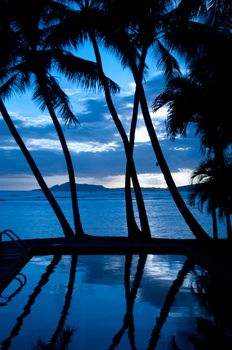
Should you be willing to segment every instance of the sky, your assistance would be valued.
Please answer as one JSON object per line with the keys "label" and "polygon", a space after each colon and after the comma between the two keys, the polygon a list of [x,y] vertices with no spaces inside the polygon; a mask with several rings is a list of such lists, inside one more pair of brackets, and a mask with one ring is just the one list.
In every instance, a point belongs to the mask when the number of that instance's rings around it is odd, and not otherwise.
{"label": "sky", "polygon": [[[103,94],[98,91],[87,91],[57,75],[56,77],[71,101],[73,110],[79,121],[79,125],[67,127],[61,118],[60,121],[71,153],[76,174],[76,183],[98,184],[112,188],[123,187],[126,162],[122,142],[106,105]],[[25,94],[11,96],[5,103],[14,123],[40,169],[48,185],[61,184],[68,181],[67,171],[59,142],[50,118],[48,112],[39,110],[37,105],[31,100],[31,92],[29,91]],[[199,141],[192,131],[186,138],[178,138],[174,141],[168,138],[165,127],[165,121],[167,114],[167,108],[163,107],[155,114],[151,112],[153,122],[163,151],[177,186],[189,184],[192,170],[199,164],[200,152]],[[1,115],[0,116],[0,190],[31,190],[39,187],[20,150],[9,132]],[[134,157],[139,178],[142,187],[167,187],[156,161],[143,120],[142,114],[140,112],[136,133]],[[133,103],[133,96],[135,85],[129,70],[121,68],[120,64],[110,55],[104,51],[102,53],[105,73],[120,86],[120,92],[113,97],[117,112],[128,134],[131,119]],[[146,76],[145,87],[149,108],[154,99],[164,88],[164,81],[162,72],[152,63],[148,76]],[[88,44],[77,53],[82,57],[93,59],[93,54]]]}

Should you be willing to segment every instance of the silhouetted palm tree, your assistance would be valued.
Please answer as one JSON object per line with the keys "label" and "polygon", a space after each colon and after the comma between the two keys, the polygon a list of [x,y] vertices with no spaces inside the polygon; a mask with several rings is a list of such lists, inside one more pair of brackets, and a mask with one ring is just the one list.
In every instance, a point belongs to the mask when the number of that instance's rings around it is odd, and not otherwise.
{"label": "silhouetted palm tree", "polygon": [[[168,81],[165,91],[156,98],[153,107],[156,110],[166,104],[168,107],[167,129],[170,136],[174,138],[177,134],[186,135],[188,125],[193,124],[201,140],[201,150],[213,156],[221,169],[225,168],[224,155],[232,143],[232,134],[230,124],[230,106],[228,109],[228,101],[230,98],[230,92],[228,88],[232,78],[231,61],[232,57],[230,48],[232,44],[231,25],[231,4],[227,1],[212,1],[207,3],[204,1],[193,1],[196,13],[201,15],[200,20],[196,22],[196,16],[193,21],[188,14],[189,10],[188,2],[183,1],[175,15],[175,19],[167,32],[167,39],[172,45],[177,50],[186,57],[189,68],[189,73],[186,77],[181,76],[175,77]],[[181,18],[181,25],[177,24]],[[227,208],[229,205],[224,202]]]}
{"label": "silhouetted palm tree", "polygon": [[[15,21],[18,17],[18,6],[17,2],[11,1],[13,2],[1,1],[0,38],[1,43],[0,68],[0,80],[1,82],[9,78],[8,70],[9,66],[13,66],[17,62],[19,45],[20,45],[19,39],[20,39],[14,28]],[[2,97],[4,97],[8,91],[9,85],[15,81],[13,76],[5,85],[0,87],[0,111],[12,135],[26,159],[34,175],[59,221],[66,237],[73,237],[73,232],[62,211],[55,198],[46,184],[38,168],[14,124],[4,104]],[[21,84],[17,87],[20,88]]]}
{"label": "silhouetted palm tree", "polygon": [[230,49],[232,45],[231,24],[231,5],[230,1],[211,1],[206,3],[205,1],[193,1],[197,7],[197,2],[203,3],[205,7],[204,11],[199,21],[192,21],[185,14],[188,10],[188,2],[182,2],[185,4],[179,14],[182,18],[182,26],[176,25],[170,28],[173,30],[168,32],[168,39],[176,49],[186,57],[186,62],[190,72],[184,77],[177,77],[168,82],[167,87],[164,92],[155,100],[155,108],[158,108],[165,103],[169,106],[168,127],[169,134],[174,137],[178,134],[185,135],[187,126],[191,123],[194,123],[201,138],[202,147],[208,151],[213,153],[217,161],[223,162],[223,152],[232,141],[232,134],[230,126],[228,102],[230,98],[230,92],[228,88],[232,78],[232,73],[231,64],[232,54]]}
{"label": "silhouetted palm tree", "polygon": [[217,215],[217,199],[218,187],[216,182],[215,173],[216,169],[212,166],[212,162],[211,160],[205,163],[201,163],[199,167],[193,172],[192,176],[192,180],[196,180],[196,184],[192,188],[192,190],[189,198],[189,202],[192,206],[198,203],[198,207],[201,212],[205,206],[208,213],[212,214],[213,230],[213,238],[218,239]]}
{"label": "silhouetted palm tree", "polygon": [[[226,153],[230,152],[229,148],[232,142],[232,136],[229,117],[230,111],[228,107],[229,92],[227,86],[226,81],[230,82],[232,75],[231,69],[225,69],[218,65],[220,61],[222,65],[229,67],[228,56],[223,62],[223,56],[221,52],[225,52],[225,49],[229,47],[232,37],[225,38],[225,34],[216,34],[215,29],[213,33],[204,33],[210,42],[206,47],[202,48],[203,54],[199,55],[191,60],[190,69],[190,73],[186,76],[182,76],[176,77],[168,81],[166,88],[155,100],[153,107],[156,110],[162,106],[168,105],[167,130],[170,137],[174,138],[179,134],[185,137],[189,125],[194,125],[197,134],[200,136],[202,152],[212,155],[215,160],[214,165],[220,170],[222,179],[222,174],[227,178],[228,166],[225,160]],[[227,181],[227,187],[223,188],[224,198],[223,204],[226,209],[227,231],[230,232],[230,215],[228,211],[230,206],[230,185]],[[210,183],[195,188],[199,196],[200,189],[205,192]],[[216,218],[214,218],[214,231],[216,235]],[[219,62],[216,62],[214,57],[219,50],[217,57]],[[201,165],[198,170],[203,170]],[[206,193],[202,193],[203,199]],[[225,182],[221,179],[221,184]],[[211,44],[210,38],[213,40]],[[214,210],[212,213],[215,216]]]}
{"label": "silhouetted palm tree", "polygon": [[[177,189],[161,149],[152,121],[147,102],[143,85],[143,76],[139,68],[144,66],[148,51],[151,47],[156,50],[160,58],[159,62],[165,66],[166,76],[169,78],[174,73],[178,71],[178,66],[176,61],[162,42],[162,33],[165,33],[166,23],[172,13],[169,9],[173,2],[165,1],[158,1],[151,3],[148,1],[144,1],[136,6],[130,2],[125,3],[121,2],[110,2],[108,13],[108,34],[105,38],[105,44],[109,47],[113,48],[123,63],[129,66],[133,74],[135,80],[145,124],[146,125],[157,160],[173,198],[179,210],[195,236],[201,239],[209,239],[209,237],[188,209],[178,190]],[[128,10],[126,20],[123,24],[118,19],[124,11]]]}
{"label": "silhouetted palm tree", "polygon": [[[75,0],[76,8],[74,12],[70,7],[70,10],[65,18],[55,32],[55,37],[63,37],[63,44],[71,43],[75,46],[77,42],[82,42],[89,38],[93,46],[97,65],[102,84],[104,88],[105,96],[107,104],[113,119],[121,137],[123,142],[126,155],[131,174],[140,219],[142,232],[144,237],[150,237],[150,231],[147,217],[142,195],[136,172],[131,149],[129,141],[126,133],[118,115],[114,104],[112,98],[108,83],[105,76],[100,52],[98,44],[98,39],[107,34],[107,28],[105,25],[105,21],[107,25],[106,14],[103,8],[103,2],[94,1],[92,2],[80,0],[81,1]],[[134,217],[130,185],[130,181],[127,181],[126,186],[126,196],[127,216],[129,235],[134,236],[139,235],[139,231]]]}
{"label": "silhouetted palm tree", "polygon": [[[27,17],[23,12],[20,16],[16,15],[15,28],[15,33],[19,38],[17,50],[17,59],[7,67],[7,77],[2,86],[2,93],[9,94],[12,88],[22,90],[33,83],[34,93],[33,97],[39,104],[42,109],[47,108],[51,117],[61,144],[68,170],[72,202],[75,231],[79,236],[84,234],[81,222],[78,204],[74,170],[69,150],[61,127],[56,114],[57,109],[67,124],[78,122],[70,108],[68,98],[62,90],[57,82],[50,72],[55,67],[65,75],[87,87],[95,87],[98,79],[100,83],[98,72],[94,63],[74,56],[70,53],[62,49],[49,47],[45,45],[47,34],[51,28],[43,22],[46,18],[48,10],[47,5],[53,4],[51,1],[45,0],[43,2],[39,1],[27,6]],[[114,84],[110,82],[109,86],[115,88]]]}
{"label": "silhouetted palm tree", "polygon": [[47,29],[41,28],[41,22],[46,9],[46,2],[41,5],[40,1],[27,6],[27,10],[31,16],[21,16],[16,23],[16,33],[20,39],[18,47],[18,55],[16,63],[7,68],[11,78],[4,83],[9,89],[11,84],[15,87],[15,81],[19,86],[22,89],[33,84],[34,92],[33,98],[40,103],[41,108],[47,108],[51,117],[62,147],[66,162],[69,176],[74,222],[75,230],[76,234],[83,235],[84,233],[81,223],[78,205],[74,170],[71,158],[64,135],[56,114],[55,110],[58,109],[64,119],[69,123],[77,121],[70,108],[67,97],[61,89],[56,81],[49,71],[54,63],[60,60],[60,70],[66,64],[65,60],[67,55],[63,52],[56,50],[48,49],[44,47],[44,39]]}
{"label": "silhouetted palm tree", "polygon": [[196,185],[194,185],[192,192],[190,196],[190,204],[195,205],[198,198],[199,209],[203,209],[203,208],[206,203],[206,208],[208,212],[212,214],[213,224],[213,236],[216,240],[218,237],[217,222],[217,218],[216,209],[218,209],[220,218],[224,217],[226,218],[227,234],[228,238],[232,238],[230,215],[231,213],[231,170],[231,165],[228,165],[222,168],[217,162],[216,160],[209,160],[206,162],[201,163],[199,167],[193,172],[192,177],[193,180],[196,180]]}

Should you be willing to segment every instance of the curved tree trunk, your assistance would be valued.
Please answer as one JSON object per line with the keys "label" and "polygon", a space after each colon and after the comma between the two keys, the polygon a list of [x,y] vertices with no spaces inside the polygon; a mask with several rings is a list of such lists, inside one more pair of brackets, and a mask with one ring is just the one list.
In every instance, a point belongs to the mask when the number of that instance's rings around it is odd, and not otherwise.
{"label": "curved tree trunk", "polygon": [[[113,103],[108,85],[106,81],[102,65],[101,58],[97,43],[94,35],[90,34],[90,38],[93,46],[99,71],[102,77],[102,82],[104,89],[107,105],[117,128],[121,137],[123,142],[127,160],[130,170],[134,189],[137,202],[139,215],[140,217],[142,233],[144,238],[149,238],[151,237],[149,225],[144,203],[142,194],[140,186],[138,180],[134,162],[133,159],[129,142],[126,133],[118,116]],[[135,220],[133,210],[133,205],[134,204],[130,203],[131,199],[131,192],[129,195],[129,191],[126,191],[126,197],[127,209],[132,210],[129,214],[131,220],[127,223],[131,226],[132,222],[134,226]],[[132,232],[128,232],[130,236],[134,236],[133,232],[134,228],[138,233],[137,229],[137,225],[132,228]]]}
{"label": "curved tree trunk", "polygon": [[204,240],[206,239],[210,239],[209,235],[205,231],[194,217],[190,211],[187,207],[176,186],[163,154],[155,131],[153,125],[148,107],[142,82],[139,76],[139,72],[135,63],[132,59],[131,64],[132,71],[136,84],[138,88],[140,98],[140,102],[145,124],[147,128],[148,133],[150,137],[153,149],[155,153],[158,163],[163,174],[168,187],[171,194],[177,207],[185,220],[187,224],[196,238]]}
{"label": "curved tree trunk", "polygon": [[227,238],[231,240],[232,238],[232,229],[231,224],[230,213],[228,209],[226,207],[225,214],[226,221],[227,233]]}
{"label": "curved tree trunk", "polygon": [[84,236],[84,231],[81,222],[79,208],[78,203],[76,186],[74,169],[72,161],[68,147],[61,127],[51,102],[46,93],[46,85],[44,88],[44,99],[48,110],[51,117],[58,136],[61,144],[67,167],[69,178],[71,198],[72,200],[72,207],[74,223],[75,231],[76,235],[80,236]]}
{"label": "curved tree trunk", "polygon": [[218,238],[218,230],[217,221],[216,208],[214,208],[216,207],[212,208],[212,213],[213,229],[213,239],[217,240]]}
{"label": "curved tree trunk", "polygon": [[[134,144],[137,121],[138,117],[139,101],[139,95],[137,87],[136,88],[134,96],[133,110],[131,123],[129,139],[131,158],[133,159]],[[130,167],[127,160],[126,172],[125,181],[125,189],[131,197],[131,189],[130,185],[131,185],[130,181],[131,177],[133,182],[133,179],[131,175]],[[139,69],[140,77],[142,77],[144,69],[146,53],[147,51],[148,50],[144,49],[141,56]],[[142,219],[140,216],[140,221],[141,223]],[[145,205],[144,209],[146,213]],[[141,214],[139,211],[139,215]],[[139,197],[138,200],[139,202]]]}
{"label": "curved tree trunk", "polygon": [[[129,163],[128,160],[126,166],[125,183],[125,192],[127,207],[127,212],[126,210],[127,218],[127,222],[133,221],[131,224],[131,230],[133,234],[133,236],[138,236],[138,238],[142,234],[138,227],[134,216],[134,212],[132,196],[131,187],[131,178],[133,184],[133,180],[131,172],[131,168]],[[135,136],[135,132],[136,128],[138,111],[139,101],[138,95],[136,89],[134,100],[134,104],[132,118],[131,123],[129,140],[130,146],[130,152],[132,159],[133,157],[133,153]],[[140,223],[142,221],[141,212],[139,212],[140,219]],[[145,211],[145,206],[144,209]]]}
{"label": "curved tree trunk", "polygon": [[42,176],[39,170],[30,153],[24,143],[22,139],[14,125],[11,119],[1,98],[0,99],[0,111],[12,135],[19,147],[27,161],[40,187],[48,201],[54,212],[61,226],[66,237],[74,237],[74,234],[70,226],[61,209],[52,193],[49,189]]}
{"label": "curved tree trunk", "polygon": [[134,214],[133,202],[131,190],[131,174],[129,164],[128,166],[128,162],[126,166],[125,185],[125,193],[126,209],[126,213],[128,232],[128,237],[135,238],[139,238],[142,234],[136,222],[136,220]]}

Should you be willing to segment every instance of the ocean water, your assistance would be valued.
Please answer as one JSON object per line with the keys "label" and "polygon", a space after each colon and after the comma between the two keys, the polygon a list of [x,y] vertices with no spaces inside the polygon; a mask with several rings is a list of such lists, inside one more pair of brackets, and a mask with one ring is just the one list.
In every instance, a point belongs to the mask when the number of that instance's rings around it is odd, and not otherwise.
{"label": "ocean water", "polygon": [[[161,350],[194,350],[209,336],[208,327],[219,327],[228,335],[232,334],[231,328],[225,320],[214,313],[214,307],[208,302],[205,284],[207,273],[198,266],[192,264],[183,256],[156,255],[140,256],[103,255],[95,256],[34,256],[17,277],[0,296],[0,349],[27,350],[45,349],[46,344],[54,345],[48,349],[65,349],[60,344],[62,336],[71,334],[68,350],[105,350],[109,349],[130,350],[156,349]],[[0,231],[7,228],[14,231],[22,238],[62,237],[62,230],[42,194],[38,191],[32,192],[0,192]],[[79,193],[81,217],[85,231],[90,234],[112,236],[116,235],[123,236],[127,234],[123,192],[117,190],[108,192],[83,192]],[[174,205],[167,191],[146,191],[144,197],[153,237],[180,238],[189,238],[193,237]],[[57,191],[56,196],[71,224],[71,209],[69,193]],[[232,342],[224,346],[221,338],[211,340],[211,344],[200,348],[230,350]],[[207,231],[211,231],[211,219],[194,209],[193,212]],[[221,225],[220,237],[225,235],[225,227]],[[19,288],[22,277],[26,280],[25,285]],[[183,191],[183,195],[187,202],[188,193]],[[202,321],[206,326],[206,332],[202,327]],[[210,332],[212,336],[218,333]]]}
{"label": "ocean water", "polygon": [[[64,236],[59,223],[45,198],[40,191],[22,192],[14,192],[2,191],[0,194],[0,231],[7,228],[16,232],[22,238],[36,238],[55,237]],[[126,236],[127,232],[124,195],[122,191],[113,190],[111,191],[90,192],[84,191],[79,193],[79,203],[82,222],[85,232],[92,235],[111,236]],[[152,234],[153,237],[168,238],[193,238],[192,234],[177,209],[168,191],[145,191],[144,196],[145,204]],[[73,227],[70,196],[68,192],[58,192],[54,194],[70,223]],[[202,213],[196,208],[189,208],[208,233],[211,235],[212,231],[212,221],[210,216]],[[219,236],[223,238],[226,236],[224,223],[220,224]],[[182,192],[183,197],[188,203],[188,192]]]}

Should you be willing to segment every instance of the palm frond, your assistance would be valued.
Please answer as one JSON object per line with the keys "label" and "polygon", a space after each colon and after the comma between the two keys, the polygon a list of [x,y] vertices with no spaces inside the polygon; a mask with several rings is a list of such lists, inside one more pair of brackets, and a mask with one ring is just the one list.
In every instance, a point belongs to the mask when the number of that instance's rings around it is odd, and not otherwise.
{"label": "palm frond", "polygon": [[8,79],[1,85],[0,90],[0,94],[3,99],[10,97],[13,94],[21,93],[19,94],[21,94],[25,92],[26,88],[30,86],[30,76],[29,78],[28,74],[20,73],[16,73],[12,75],[10,75],[9,79]]}
{"label": "palm frond", "polygon": [[[54,57],[56,61],[56,64],[60,72],[64,74],[67,78],[76,83],[81,85],[83,87],[89,89],[94,89],[98,88],[100,90],[103,88],[102,83],[101,76],[98,71],[97,66],[94,62],[77,57],[71,54],[67,54],[57,55],[55,53]],[[112,93],[118,93],[120,89],[118,85],[114,82],[111,79],[107,78],[108,85]]]}
{"label": "palm frond", "polygon": [[46,98],[48,98],[54,109],[58,111],[58,112],[64,120],[67,126],[68,125],[80,123],[74,114],[71,109],[70,102],[68,97],[65,93],[60,87],[58,83],[54,77],[50,75],[36,77],[33,98],[39,105],[42,110],[47,109]]}
{"label": "palm frond", "polygon": [[195,123],[197,119],[198,111],[198,96],[195,87],[187,78],[179,76],[171,79],[168,81],[167,86],[163,93],[157,96],[152,106],[153,110],[156,111],[163,106],[167,104],[168,108],[167,119],[166,124],[168,135],[174,138],[179,134],[183,136],[186,136],[187,126],[191,123]]}
{"label": "palm frond", "polygon": [[160,40],[156,40],[154,44],[154,53],[153,53],[155,57],[159,57],[158,64],[159,67],[160,65],[163,69],[164,68],[166,79],[168,80],[176,74],[181,72],[180,71],[179,64],[175,58],[166,47],[162,44]]}

